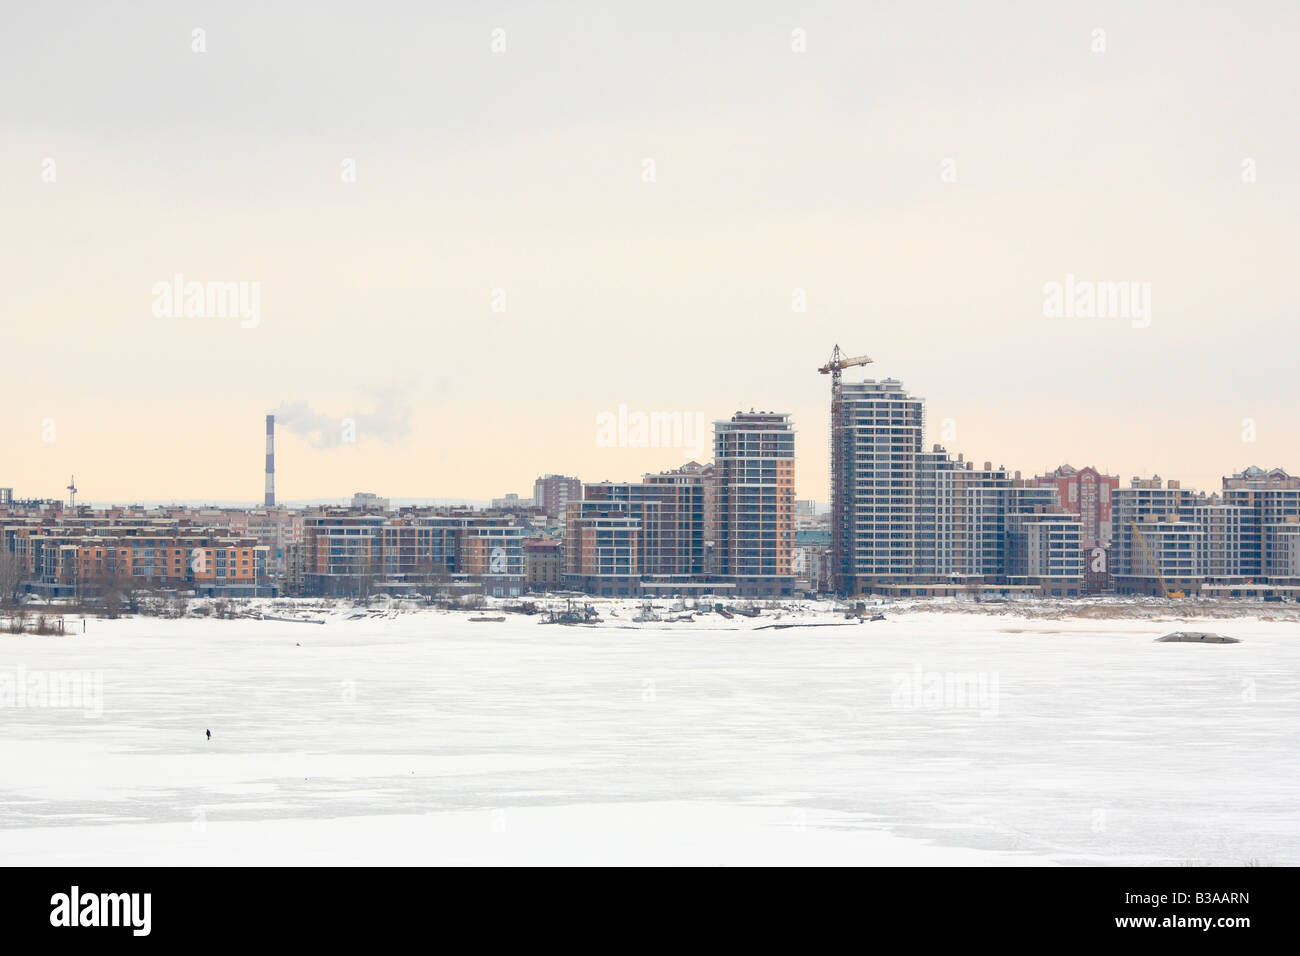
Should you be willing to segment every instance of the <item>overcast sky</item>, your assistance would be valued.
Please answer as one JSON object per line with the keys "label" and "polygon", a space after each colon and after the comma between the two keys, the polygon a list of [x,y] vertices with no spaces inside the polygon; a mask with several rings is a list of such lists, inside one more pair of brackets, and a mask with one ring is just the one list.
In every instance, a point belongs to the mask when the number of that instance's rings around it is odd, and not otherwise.
{"label": "overcast sky", "polygon": [[[1130,476],[1155,472],[1207,489],[1248,463],[1299,468],[1300,14],[1294,4],[1096,3],[484,3],[163,3],[10,5],[0,35],[0,353],[0,482],[20,496],[58,496],[74,471],[85,499],[261,498],[264,414],[282,407],[278,485],[282,498],[338,496],[362,489],[393,496],[487,497],[530,490],[540,472],[625,480],[682,463],[695,449],[604,447],[596,423],[604,412],[677,412],[711,421],[750,407],[791,412],[798,428],[798,495],[826,499],[829,380],[815,371],[836,343],[877,363],[849,375],[895,376],[928,401],[929,442],[1032,474],[1068,461]],[[1150,283],[1150,319],[1045,316],[1045,283],[1079,281]],[[259,320],[157,315],[155,286],[184,280],[258,283]]]}

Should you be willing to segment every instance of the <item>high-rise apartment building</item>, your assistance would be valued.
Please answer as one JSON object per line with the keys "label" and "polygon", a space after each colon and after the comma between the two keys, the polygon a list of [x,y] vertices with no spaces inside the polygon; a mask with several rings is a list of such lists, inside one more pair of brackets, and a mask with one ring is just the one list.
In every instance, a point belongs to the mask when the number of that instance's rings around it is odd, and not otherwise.
{"label": "high-rise apartment building", "polygon": [[734,586],[735,594],[753,596],[793,594],[794,581],[791,561],[794,538],[794,495],[795,433],[789,414],[751,411],[735,413],[729,420],[715,422],[711,533],[713,537],[712,568],[719,581]]}
{"label": "high-rise apartment building", "polygon": [[1007,494],[1012,482],[1003,468],[996,469],[988,462],[978,469],[960,455],[954,460],[937,444],[932,451],[916,455],[915,518],[915,558],[910,579],[960,581],[995,576],[1002,573]]}
{"label": "high-rise apartment building", "polygon": [[1060,509],[1055,489],[1039,486],[986,461],[980,468],[960,455],[953,459],[941,445],[923,452],[924,404],[894,379],[843,384],[832,396],[832,554],[837,590],[849,595],[878,591],[914,596],[950,593],[965,589],[989,592],[1014,588],[1057,596],[1073,596],[1082,590],[1082,554],[1063,555],[1060,548],[1080,543],[1081,519]]}
{"label": "high-rise apartment building", "polygon": [[542,510],[549,518],[564,519],[566,506],[569,502],[581,500],[583,493],[580,478],[552,474],[538,477],[534,482],[534,506]]}
{"label": "high-rise apartment building", "polygon": [[923,446],[924,401],[907,393],[896,379],[842,384],[839,394],[832,397],[831,453],[832,457],[832,564],[836,590],[848,594],[861,593],[873,584],[906,581],[915,576],[917,563],[917,520],[918,460]]}

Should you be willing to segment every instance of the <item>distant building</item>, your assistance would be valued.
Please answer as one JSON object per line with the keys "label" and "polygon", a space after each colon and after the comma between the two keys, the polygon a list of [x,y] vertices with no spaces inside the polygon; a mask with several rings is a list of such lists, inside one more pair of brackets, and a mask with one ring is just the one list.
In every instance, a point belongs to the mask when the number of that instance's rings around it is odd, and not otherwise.
{"label": "distant building", "polygon": [[1114,494],[1121,484],[1118,476],[1106,475],[1089,466],[1078,469],[1066,463],[1045,475],[1039,475],[1034,479],[1040,486],[1053,489],[1062,510],[1079,516],[1082,532],[1081,548],[1083,552],[1084,589],[1088,594],[1109,591],[1114,587],[1111,572],[1110,548],[1114,532],[1112,519]]}
{"label": "distant building", "polygon": [[388,498],[382,498],[372,493],[364,492],[357,492],[352,496],[351,507],[358,510],[388,512],[390,503]]}
{"label": "distant building", "polygon": [[154,589],[192,590],[203,596],[232,597],[275,596],[276,590],[269,577],[269,549],[246,536],[231,533],[228,529],[198,526],[182,519],[115,517],[99,512],[67,522],[57,514],[26,519],[0,526],[0,548],[18,556],[26,570],[25,591],[45,597],[97,597],[111,591]]}
{"label": "distant building", "polygon": [[281,506],[248,510],[232,509],[219,516],[212,516],[207,520],[226,524],[232,532],[252,536],[259,544],[267,547],[270,573],[283,593],[297,594],[301,587],[301,562],[297,559],[301,553],[304,511]]}
{"label": "distant building", "polygon": [[1253,466],[1223,479],[1222,495],[1196,493],[1171,480],[1134,478],[1128,488],[1119,488],[1114,497],[1112,568],[1118,593],[1161,595],[1160,576],[1168,590],[1213,596],[1295,600],[1300,597],[1300,479],[1280,469],[1264,470]]}
{"label": "distant building", "polygon": [[1251,509],[1181,487],[1181,482],[1157,477],[1132,479],[1129,486],[1114,493],[1113,534],[1111,565],[1115,590],[1120,594],[1162,595],[1160,579],[1171,592],[1199,593],[1206,584],[1225,585],[1243,581],[1250,563]]}
{"label": "distant building", "polygon": [[[989,461],[979,468],[959,454],[955,460],[937,444],[931,451],[915,455],[915,482],[912,493],[914,547],[912,581],[927,580],[980,585],[1004,573],[1006,520],[1013,481],[1004,468],[994,468]],[[1019,487],[1016,494],[1022,499],[1028,491]],[[1049,504],[1050,493],[1042,493]]]}
{"label": "distant building", "polygon": [[593,500],[569,502],[566,511],[566,538],[563,555],[565,585],[570,588],[601,596],[633,596],[640,593],[641,518],[630,515],[628,504],[622,501]]}
{"label": "distant building", "polygon": [[832,526],[835,590],[852,596],[871,589],[874,585],[911,581],[916,574],[917,460],[923,449],[924,401],[908,393],[896,379],[844,383],[839,395],[832,398]]}
{"label": "distant building", "polygon": [[1090,466],[1078,469],[1066,464],[1048,474],[1037,476],[1036,481],[1043,486],[1053,487],[1057,491],[1060,506],[1066,511],[1080,516],[1084,535],[1084,547],[1091,548],[1112,539],[1112,495],[1120,486],[1120,477],[1102,474]]}
{"label": "distant building", "polygon": [[523,540],[527,587],[529,591],[536,592],[556,591],[563,587],[563,541],[557,537],[530,537]]}
{"label": "distant building", "polygon": [[718,580],[733,585],[738,595],[759,596],[792,595],[795,581],[791,564],[794,541],[794,497],[795,433],[789,414],[753,411],[736,413],[728,420],[715,422],[711,533],[714,541],[711,570]]}
{"label": "distant building", "polygon": [[1075,596],[1083,590],[1080,518],[1059,508],[1056,491],[986,462],[980,468],[959,454],[955,459],[939,444],[923,451],[924,401],[908,393],[896,379],[843,384],[832,396],[832,564],[835,589],[844,594],[881,593],[901,597],[959,594]]}
{"label": "distant building", "polygon": [[599,482],[585,485],[583,501],[569,503],[567,520],[566,577],[570,587],[596,594],[633,594],[686,595],[710,589],[705,579],[705,513],[711,468],[692,461],[676,470],[644,476],[642,482]]}
{"label": "distant building", "polygon": [[831,536],[829,530],[796,530],[791,560],[791,565],[795,588],[809,594],[828,592],[832,589],[830,554],[831,550]]}
{"label": "distant building", "polygon": [[541,509],[548,517],[564,519],[564,509],[570,501],[578,501],[582,499],[582,482],[576,478],[571,478],[566,475],[543,475],[533,482],[533,505]]}
{"label": "distant building", "polygon": [[1266,470],[1253,466],[1223,479],[1222,492],[1224,504],[1241,506],[1244,510],[1242,532],[1243,574],[1253,579],[1268,579],[1280,584],[1300,584],[1300,565],[1295,562],[1295,540],[1300,531],[1300,477],[1290,475],[1281,468]]}
{"label": "distant building", "polygon": [[525,585],[523,542],[524,528],[514,516],[452,509],[405,509],[395,514],[357,513],[344,509],[328,509],[304,519],[303,589],[312,594],[359,596],[377,592],[397,593],[420,592],[481,593],[498,597],[518,597]]}
{"label": "distant building", "polygon": [[818,513],[815,502],[811,500],[795,500],[794,523],[796,532],[803,531],[830,531],[830,517],[828,513]]}
{"label": "distant building", "polygon": [[1012,512],[1007,515],[1005,580],[1010,584],[1024,583],[1034,586],[1043,597],[1075,597],[1083,593],[1084,554],[1081,545],[1082,526],[1078,517],[1053,507],[1052,511],[1030,512]]}

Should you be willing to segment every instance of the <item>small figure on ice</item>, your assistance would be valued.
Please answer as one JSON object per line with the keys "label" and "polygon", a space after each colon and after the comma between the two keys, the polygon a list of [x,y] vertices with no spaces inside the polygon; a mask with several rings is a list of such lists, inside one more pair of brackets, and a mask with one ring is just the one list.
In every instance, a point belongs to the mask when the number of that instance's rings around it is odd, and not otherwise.
{"label": "small figure on ice", "polygon": [[212,735],[210,729],[206,729],[206,736],[209,741],[211,740]]}

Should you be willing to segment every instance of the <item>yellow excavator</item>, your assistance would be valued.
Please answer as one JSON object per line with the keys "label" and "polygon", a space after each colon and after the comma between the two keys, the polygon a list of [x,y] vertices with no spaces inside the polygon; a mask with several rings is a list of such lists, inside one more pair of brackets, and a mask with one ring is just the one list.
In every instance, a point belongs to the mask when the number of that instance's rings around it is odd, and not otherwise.
{"label": "yellow excavator", "polygon": [[1170,590],[1167,585],[1157,563],[1154,558],[1136,521],[1131,521],[1130,524],[1140,546],[1155,574],[1164,597],[1168,598],[1185,598],[1186,594],[1181,590]]}

